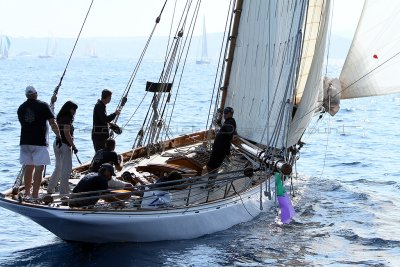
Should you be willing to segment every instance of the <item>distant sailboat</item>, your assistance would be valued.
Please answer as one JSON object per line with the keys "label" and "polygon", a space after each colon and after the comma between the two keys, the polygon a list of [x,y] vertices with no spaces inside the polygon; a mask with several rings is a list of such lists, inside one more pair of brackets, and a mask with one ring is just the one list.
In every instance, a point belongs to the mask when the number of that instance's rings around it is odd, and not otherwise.
{"label": "distant sailboat", "polygon": [[54,56],[56,52],[57,47],[57,43],[55,39],[53,38],[48,38],[47,41],[46,45],[45,54],[37,56],[40,58],[50,58]]}
{"label": "distant sailboat", "polygon": [[4,35],[0,36],[0,59],[6,59],[8,58],[8,54],[10,47],[11,43],[10,38]]}
{"label": "distant sailboat", "polygon": [[203,26],[202,43],[202,47],[201,56],[200,60],[196,60],[196,64],[209,64],[210,62],[208,58],[207,45],[206,27],[205,24],[205,17],[203,17]]}
{"label": "distant sailboat", "polygon": [[90,47],[89,54],[91,58],[98,58],[96,51],[96,49],[95,45],[93,45]]}

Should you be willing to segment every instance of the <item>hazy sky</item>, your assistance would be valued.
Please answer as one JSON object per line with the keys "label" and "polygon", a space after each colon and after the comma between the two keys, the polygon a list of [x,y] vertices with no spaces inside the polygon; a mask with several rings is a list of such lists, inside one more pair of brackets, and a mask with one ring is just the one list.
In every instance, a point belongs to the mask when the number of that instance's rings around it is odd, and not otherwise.
{"label": "hazy sky", "polygon": [[[5,34],[14,37],[46,37],[50,36],[65,37],[76,37],[82,24],[84,17],[92,0],[0,0],[0,34]],[[81,37],[118,36],[148,36],[165,0],[95,0]],[[364,0],[333,0],[334,7],[333,24],[332,32],[344,36],[350,36],[354,29]],[[227,8],[229,4],[229,0],[202,0],[200,16],[205,15],[207,32],[222,32],[225,24]],[[175,0],[168,0],[161,22],[157,28],[156,35],[168,35],[171,20],[169,15],[175,4]],[[186,0],[178,0],[177,9],[181,9]]]}

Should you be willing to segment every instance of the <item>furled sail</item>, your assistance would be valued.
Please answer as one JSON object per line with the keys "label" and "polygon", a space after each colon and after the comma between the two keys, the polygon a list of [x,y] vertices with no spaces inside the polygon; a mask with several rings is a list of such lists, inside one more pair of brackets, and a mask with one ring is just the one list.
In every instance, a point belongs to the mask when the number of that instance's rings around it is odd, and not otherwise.
{"label": "furled sail", "polygon": [[383,2],[378,0],[366,0],[364,6],[352,44],[340,76],[340,80],[342,84],[341,98],[344,99],[387,94],[396,92],[400,92],[400,81],[399,77],[400,63],[400,33],[399,29],[400,21],[400,1],[394,0],[387,0]]}
{"label": "furled sail", "polygon": [[287,133],[287,123],[292,113],[292,101],[294,91],[301,49],[301,30],[303,26],[307,1],[252,0],[243,2],[237,39],[229,81],[225,106],[232,106],[235,111],[234,116],[237,122],[239,134],[246,139],[274,147],[281,148],[285,146]]}
{"label": "furled sail", "polygon": [[296,111],[291,123],[286,148],[295,145],[300,139],[309,124],[312,117],[319,106],[322,99],[318,99],[322,86],[322,72],[325,53],[328,26],[330,13],[331,1],[317,0],[310,0],[309,5],[306,24],[306,30],[304,36],[304,43],[299,78],[296,90]]}

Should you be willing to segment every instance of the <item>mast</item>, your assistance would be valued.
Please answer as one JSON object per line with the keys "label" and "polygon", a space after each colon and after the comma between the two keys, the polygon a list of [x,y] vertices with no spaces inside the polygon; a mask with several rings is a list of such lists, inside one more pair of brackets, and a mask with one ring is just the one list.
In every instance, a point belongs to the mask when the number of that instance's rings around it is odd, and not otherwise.
{"label": "mast", "polygon": [[220,109],[222,110],[224,108],[226,100],[228,87],[229,86],[229,82],[234,54],[238,32],[241,15],[243,0],[238,0],[236,4],[236,6],[234,12],[233,24],[231,34],[229,37],[229,47],[228,56],[226,59],[226,69],[224,77],[223,85],[220,89],[222,90],[222,95],[220,105]]}

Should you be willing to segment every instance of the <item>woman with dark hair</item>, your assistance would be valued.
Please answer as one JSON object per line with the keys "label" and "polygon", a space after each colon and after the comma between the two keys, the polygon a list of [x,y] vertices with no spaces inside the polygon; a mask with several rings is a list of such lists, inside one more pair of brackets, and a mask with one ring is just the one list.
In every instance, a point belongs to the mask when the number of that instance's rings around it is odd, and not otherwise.
{"label": "woman with dark hair", "polygon": [[75,114],[78,107],[75,103],[71,101],[67,101],[62,107],[57,115],[56,119],[59,126],[60,131],[61,135],[61,142],[56,139],[53,144],[56,161],[55,168],[48,185],[47,192],[50,193],[54,193],[56,186],[60,180],[60,195],[67,194],[69,193],[69,187],[68,182],[70,175],[72,171],[72,152],[77,153],[78,151],[74,143],[73,137],[74,129],[73,123]]}

